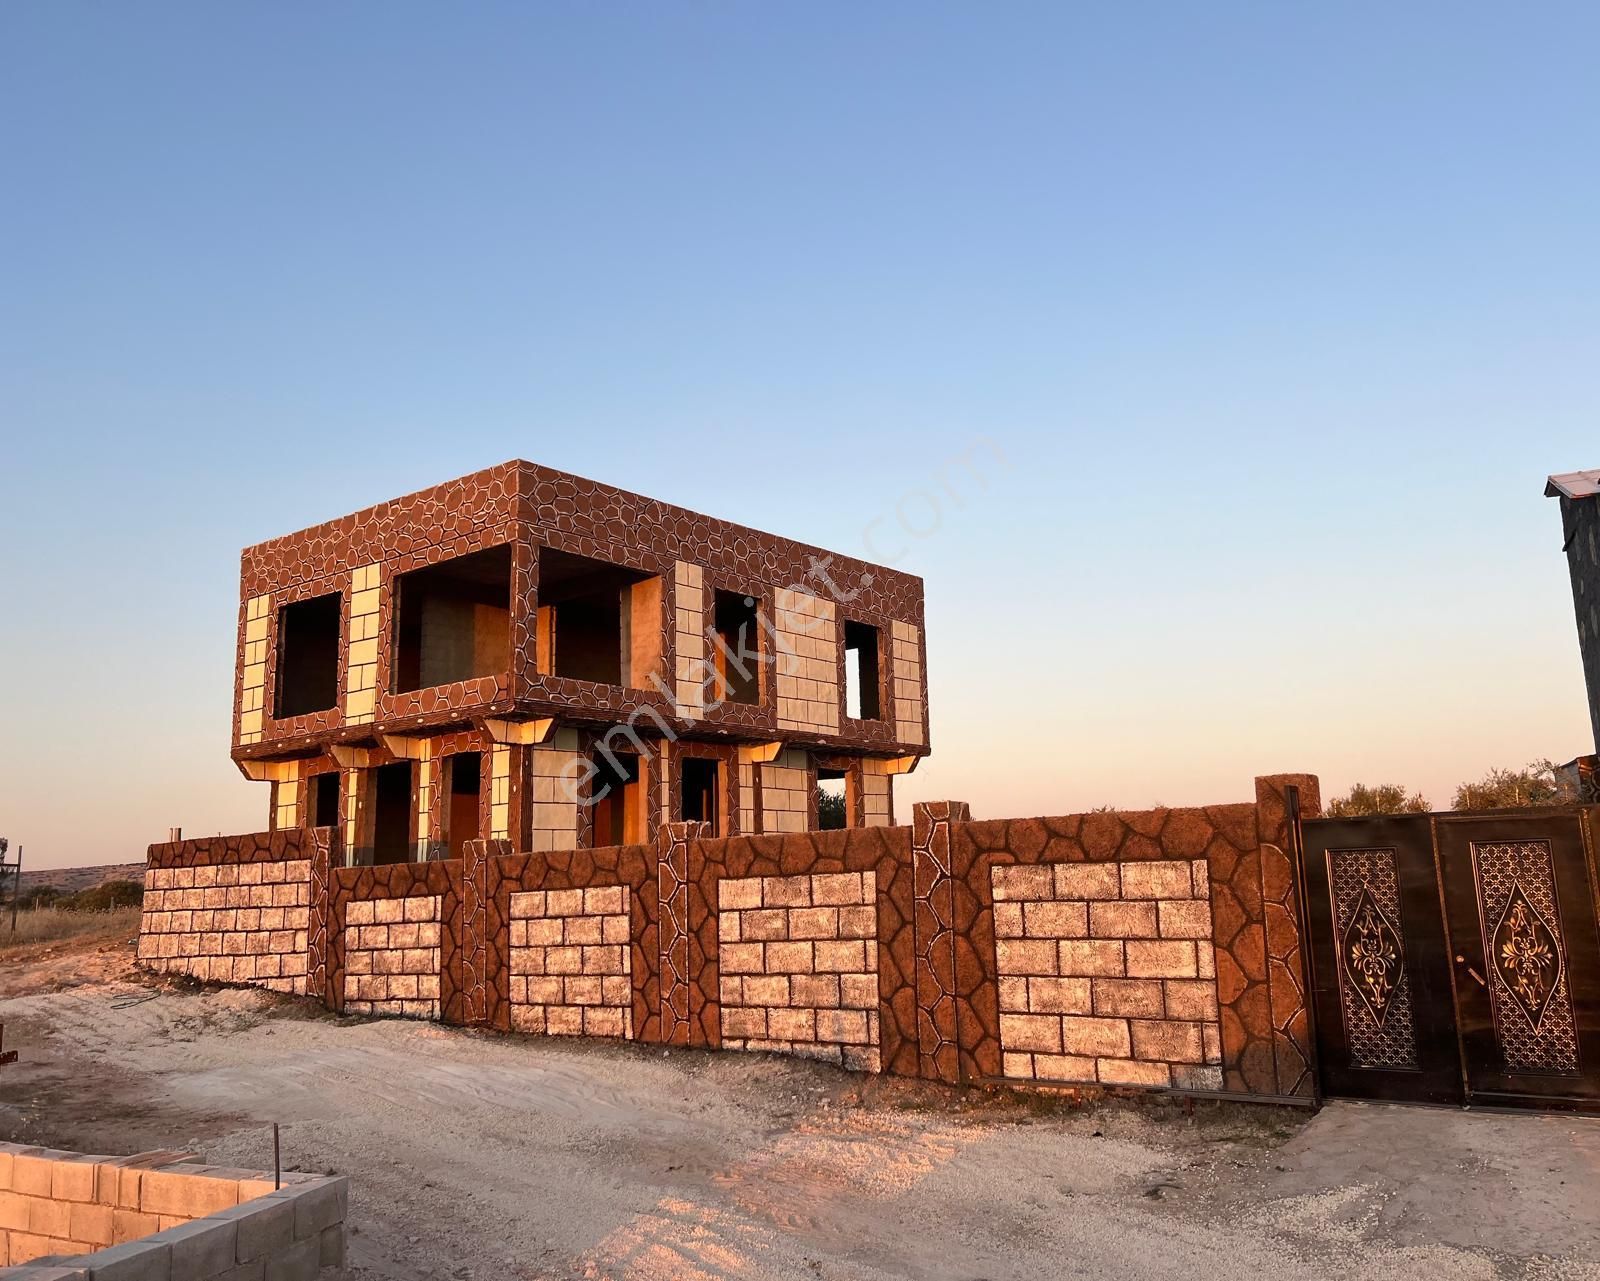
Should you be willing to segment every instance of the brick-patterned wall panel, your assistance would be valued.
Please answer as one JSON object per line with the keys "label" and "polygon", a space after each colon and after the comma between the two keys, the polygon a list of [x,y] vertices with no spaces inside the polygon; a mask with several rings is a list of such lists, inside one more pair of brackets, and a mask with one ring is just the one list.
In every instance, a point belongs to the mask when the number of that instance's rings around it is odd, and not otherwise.
{"label": "brick-patterned wall panel", "polygon": [[780,729],[811,731],[830,735],[839,734],[841,697],[837,656],[839,637],[836,602],[785,587],[775,593],[774,646],[777,724]]}
{"label": "brick-patterned wall panel", "polygon": [[810,806],[810,772],[808,754],[798,749],[783,749],[773,761],[756,764],[760,779],[760,830],[765,833],[798,833],[808,830]]}
{"label": "brick-patterned wall panel", "polygon": [[1003,1072],[1012,1078],[1204,1089],[1221,1089],[1221,1046],[1212,952],[1208,869],[1204,860],[1160,860],[1143,862],[995,866],[992,870]]}
{"label": "brick-patterned wall panel", "polygon": [[311,863],[306,859],[147,868],[137,956],[143,966],[157,971],[183,973],[200,980],[251,984],[298,995],[307,993]]}
{"label": "brick-patterned wall panel", "polygon": [[920,645],[920,629],[913,624],[897,621],[892,624],[891,638],[893,711],[897,739],[921,746],[925,741],[925,684]]}
{"label": "brick-patterned wall panel", "polygon": [[344,965],[344,1008],[347,1013],[387,1014],[430,1019],[439,1018],[441,998],[441,896],[420,895],[405,898],[353,899],[345,907]]}
{"label": "brick-patterned wall panel", "polygon": [[521,892],[511,894],[509,955],[511,1026],[518,1031],[556,1035],[582,1035],[633,1038],[630,912],[630,894],[627,886],[603,886],[584,889]]}
{"label": "brick-patterned wall panel", "polygon": [[808,876],[757,877],[722,880],[718,885],[721,1034],[724,1048],[779,1051],[836,1062],[850,1068],[876,1072],[880,1067],[880,1047],[876,876],[869,871]]}

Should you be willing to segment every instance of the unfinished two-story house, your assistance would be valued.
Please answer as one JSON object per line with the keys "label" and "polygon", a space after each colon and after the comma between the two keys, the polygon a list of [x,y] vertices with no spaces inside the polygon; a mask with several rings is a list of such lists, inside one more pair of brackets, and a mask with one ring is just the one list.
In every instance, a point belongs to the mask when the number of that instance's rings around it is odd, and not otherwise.
{"label": "unfinished two-story house", "polygon": [[519,850],[558,850],[646,842],[664,822],[700,819],[718,836],[893,823],[893,780],[929,752],[922,583],[914,577],[532,464],[515,460],[243,551],[232,758],[249,778],[271,783],[270,827],[333,827],[344,865],[453,858],[467,839],[502,838]]}

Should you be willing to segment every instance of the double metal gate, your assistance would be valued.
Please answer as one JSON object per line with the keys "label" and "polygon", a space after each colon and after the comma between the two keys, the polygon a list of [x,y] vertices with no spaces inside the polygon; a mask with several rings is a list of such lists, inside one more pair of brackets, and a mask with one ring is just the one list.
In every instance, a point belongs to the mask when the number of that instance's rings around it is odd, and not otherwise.
{"label": "double metal gate", "polygon": [[1309,964],[1322,1090],[1326,1095],[1457,1104],[1600,1108],[1600,941],[1594,837],[1600,833],[1600,807],[1565,806],[1490,815],[1428,814],[1304,822],[1301,856],[1310,941]]}

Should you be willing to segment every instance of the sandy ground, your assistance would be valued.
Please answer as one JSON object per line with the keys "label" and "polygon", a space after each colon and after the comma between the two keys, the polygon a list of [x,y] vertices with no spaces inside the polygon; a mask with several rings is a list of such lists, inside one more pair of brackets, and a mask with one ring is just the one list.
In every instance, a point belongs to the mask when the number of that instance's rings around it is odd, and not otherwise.
{"label": "sandy ground", "polygon": [[104,1153],[181,1145],[221,1164],[270,1167],[270,1122],[281,1122],[286,1166],[351,1175],[351,1275],[360,1278],[917,1278],[988,1281],[1004,1278],[1212,1278],[1221,1271],[1281,1278],[1600,1278],[1600,1121],[1337,1104],[1317,1115],[1250,1107],[1104,1104],[1080,1107],[872,1080],[786,1059],[495,1036],[414,1023],[343,1020],[262,993],[149,986],[129,970],[127,948],[99,944],[26,958],[0,953],[0,1017],[23,1062],[0,1070],[0,1137]]}

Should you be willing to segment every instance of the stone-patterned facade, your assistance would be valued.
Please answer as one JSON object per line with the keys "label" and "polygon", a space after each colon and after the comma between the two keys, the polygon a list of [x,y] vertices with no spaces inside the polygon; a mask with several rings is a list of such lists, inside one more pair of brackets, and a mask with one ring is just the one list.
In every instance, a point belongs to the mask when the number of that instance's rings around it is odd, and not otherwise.
{"label": "stone-patterned facade", "polygon": [[346,1013],[387,1014],[429,1019],[439,1018],[441,991],[441,896],[433,895],[350,901],[345,912],[344,1007]]}
{"label": "stone-patterned facade", "polygon": [[[834,1059],[849,1066],[947,1082],[1040,1081],[1306,1098],[1312,1085],[1298,924],[1288,862],[1294,807],[1309,818],[1319,811],[1316,779],[1288,774],[1257,780],[1254,804],[976,822],[959,802],[915,806],[911,828],[860,825],[836,831],[714,837],[707,823],[665,821],[650,844],[516,852],[508,840],[468,840],[459,858],[366,867],[329,867],[330,829],[302,829],[151,847],[149,875],[170,871],[252,864],[304,868],[306,928],[272,945],[304,950],[305,990],[337,1010],[420,1015],[495,1029],[616,1035],[666,1045],[773,1049]],[[146,906],[147,958],[162,964],[160,940],[193,936],[196,923],[172,921],[166,876]],[[188,966],[202,977],[258,982],[235,969]]]}
{"label": "stone-patterned facade", "polygon": [[[892,782],[928,752],[922,590],[918,579],[523,462],[511,462],[245,550],[242,559],[233,757],[249,778],[272,782],[272,828],[329,822],[313,803],[314,778],[336,774],[340,866],[459,853],[461,813],[446,780],[444,759],[463,752],[481,756],[479,811],[470,839],[505,839],[518,849],[542,851],[597,845],[582,774],[593,752],[606,745],[644,758],[650,828],[682,819],[683,763],[725,753],[715,828],[722,835],[763,830],[769,811],[789,831],[798,807],[759,805],[756,757],[848,756],[871,777],[870,801],[851,816],[889,821]],[[405,647],[415,645],[402,601],[419,570],[433,572],[480,553],[504,558],[505,668],[419,688]],[[559,674],[555,636],[562,579],[581,563],[649,587],[628,597],[620,624],[625,652],[615,681]],[[337,606],[325,688],[307,708],[283,695],[298,671],[285,613],[322,601]],[[881,716],[857,720],[845,716],[845,650],[841,610],[887,639],[879,674]],[[741,647],[758,669],[748,702],[728,696],[717,667],[732,650],[715,627],[722,599],[753,601],[757,620]],[[409,762],[410,814],[405,838],[382,839],[393,810],[376,802],[381,770]],[[550,589],[555,605],[541,602],[545,558],[560,557]]]}
{"label": "stone-patterned facade", "polygon": [[878,961],[875,873],[871,872],[725,879],[718,882],[719,963],[722,1043],[725,1048],[787,1052],[875,1072],[880,1068]]}
{"label": "stone-patterned facade", "polygon": [[511,1027],[520,1032],[632,1038],[631,934],[629,892],[625,885],[580,889],[511,893],[509,955]]}
{"label": "stone-patterned facade", "polygon": [[1222,1089],[1220,1028],[1213,953],[1208,867],[1204,859],[1139,862],[994,866],[991,871],[995,919],[1002,1070],[1005,1077],[1122,1085]]}

